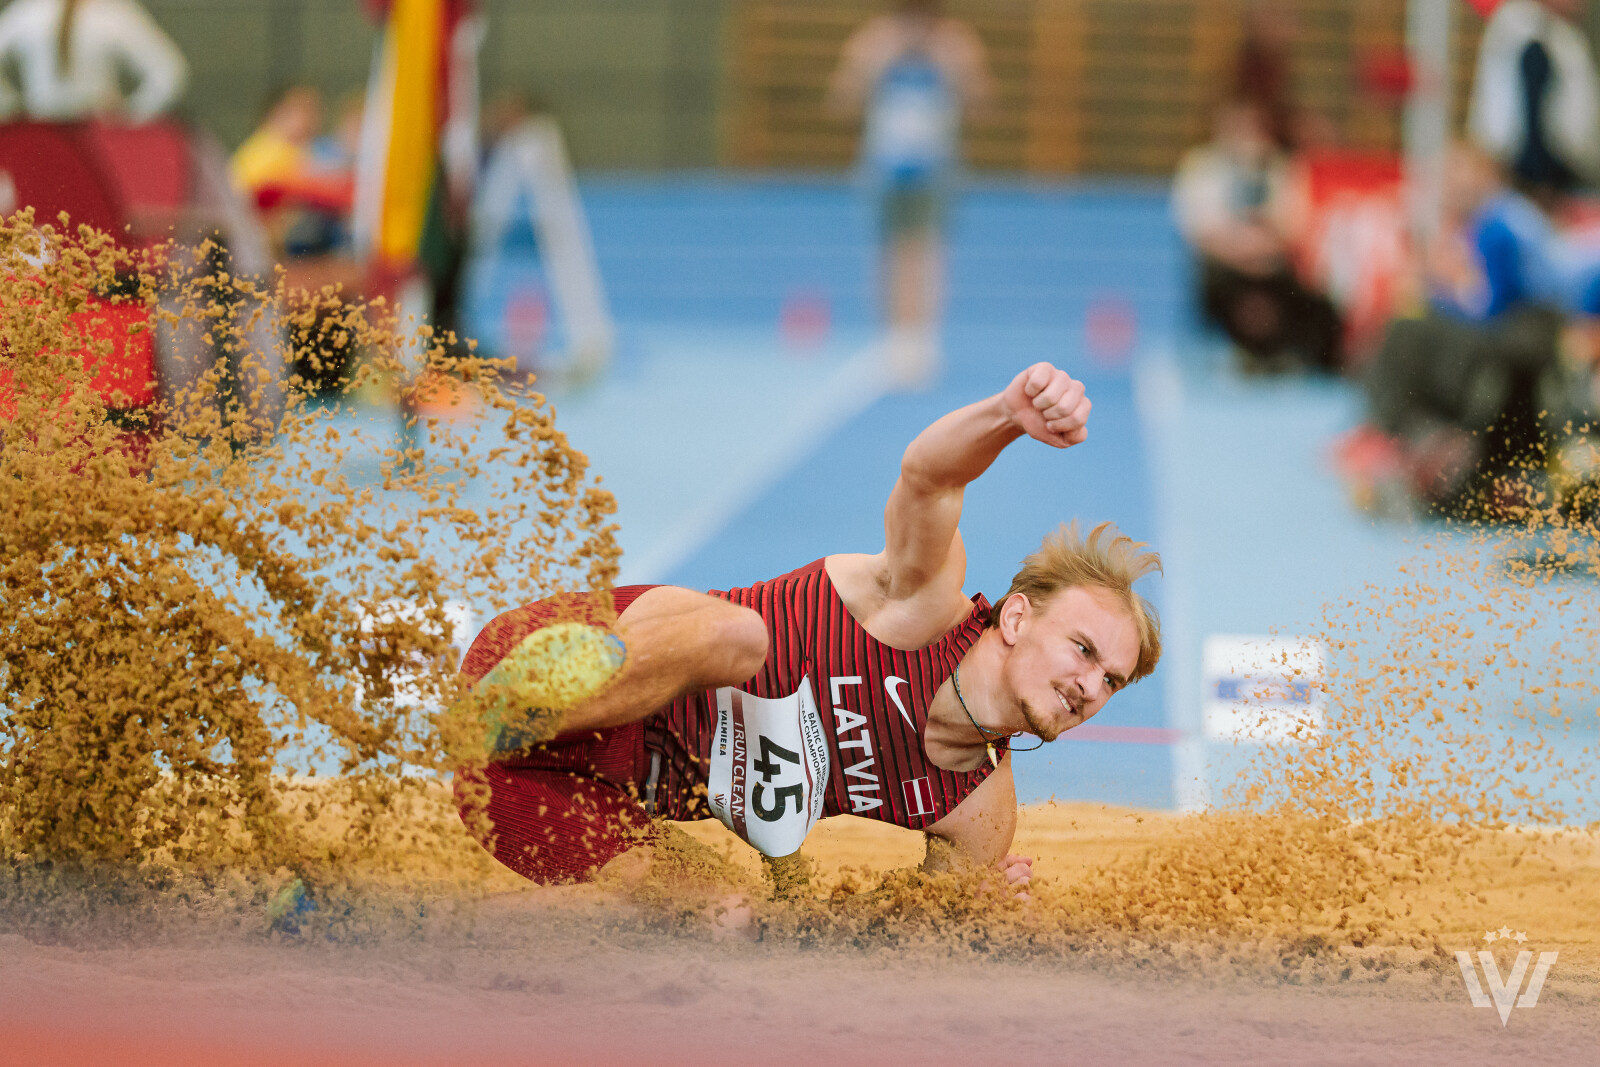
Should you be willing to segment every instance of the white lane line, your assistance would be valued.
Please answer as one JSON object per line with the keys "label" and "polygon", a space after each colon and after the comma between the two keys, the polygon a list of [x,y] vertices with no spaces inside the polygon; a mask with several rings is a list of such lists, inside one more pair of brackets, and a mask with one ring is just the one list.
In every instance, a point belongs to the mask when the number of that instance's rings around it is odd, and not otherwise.
{"label": "white lane line", "polygon": [[1171,352],[1163,349],[1135,361],[1133,375],[1135,406],[1150,453],[1154,511],[1160,539],[1159,547],[1164,560],[1164,642],[1167,646],[1166,717],[1168,725],[1182,736],[1173,746],[1173,789],[1179,811],[1192,812],[1206,809],[1212,798],[1207,775],[1199,698],[1200,676],[1200,644],[1196,633],[1192,586],[1186,577],[1199,565],[1181,513],[1180,470],[1185,438],[1181,372]]}

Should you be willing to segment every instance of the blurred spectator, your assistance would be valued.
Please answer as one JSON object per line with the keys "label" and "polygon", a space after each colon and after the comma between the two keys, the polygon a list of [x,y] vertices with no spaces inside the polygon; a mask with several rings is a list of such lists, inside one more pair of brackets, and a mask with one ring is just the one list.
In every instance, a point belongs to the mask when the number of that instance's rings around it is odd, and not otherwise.
{"label": "blurred spectator", "polygon": [[322,136],[323,110],[320,92],[308,86],[292,86],[280,94],[259,126],[234,153],[230,165],[235,185],[255,203],[280,254],[300,260],[350,252],[349,214],[353,197],[353,168],[360,121],[360,101],[345,107],[338,131]]}
{"label": "blurred spectator", "polygon": [[[322,136],[323,110],[321,93],[308,86],[292,86],[278,94],[259,127],[236,150],[229,164],[233,184],[254,206],[268,236],[274,258],[284,266],[288,289],[315,292],[327,285],[359,286],[364,276],[353,255],[350,232],[354,156],[359,135],[361,101],[347,102],[336,131]],[[340,388],[354,354],[348,342],[337,343],[329,338],[344,334],[320,329],[328,310],[319,308],[308,323],[302,315],[287,327],[297,375],[318,391]]]}
{"label": "blurred spectator", "polygon": [[1444,230],[1428,253],[1426,267],[1429,304],[1435,311],[1468,321],[1489,323],[1528,305],[1544,305],[1569,316],[1600,317],[1600,237],[1591,221],[1587,229],[1564,228],[1536,203],[1508,186],[1497,164],[1471,145],[1454,145],[1446,160]]}
{"label": "blurred spectator", "polygon": [[[0,116],[18,115],[42,121],[75,121],[93,117],[119,117],[135,123],[147,121],[172,108],[183,90],[188,76],[187,64],[176,46],[135,0],[14,0],[0,15],[0,70],[13,65],[20,76],[20,86],[0,75]],[[124,95],[120,79],[127,74],[136,84],[131,94]]]}
{"label": "blurred spectator", "polygon": [[1470,146],[1457,146],[1449,157],[1446,174],[1445,230],[1427,256],[1425,268],[1429,305],[1422,317],[1395,320],[1366,376],[1370,424],[1343,441],[1340,458],[1360,497],[1409,508],[1411,502],[1449,513],[1499,520],[1516,500],[1500,500],[1508,474],[1522,480],[1542,478],[1545,456],[1560,449],[1574,426],[1592,418],[1596,395],[1594,331],[1585,324],[1599,309],[1592,280],[1600,276],[1600,257],[1556,231],[1536,205],[1507,187],[1495,164]]}
{"label": "blurred spectator", "polygon": [[941,289],[942,226],[957,156],[962,109],[987,103],[993,92],[983,45],[971,26],[942,14],[939,0],[901,0],[896,11],[871,19],[849,37],[830,85],[830,102],[837,111],[865,115],[861,165],[880,196],[885,292],[889,324],[887,360],[891,374],[904,385],[926,384],[938,370],[937,324]]}
{"label": "blurred spectator", "polygon": [[1287,158],[1273,142],[1263,109],[1249,101],[1232,101],[1219,108],[1213,141],[1188,152],[1180,163],[1173,190],[1174,211],[1179,229],[1199,258],[1201,306],[1208,318],[1224,330],[1241,351],[1252,370],[1298,367],[1334,371],[1340,366],[1340,315],[1327,297],[1303,285],[1290,263],[1287,215]]}
{"label": "blurred spectator", "polygon": [[262,122],[234,153],[231,163],[234,180],[241,190],[257,197],[264,190],[287,186],[297,182],[307,173],[312,143],[319,134],[323,119],[321,95],[312,87],[292,86],[282,92],[270,106]]}
{"label": "blurred spectator", "polygon": [[361,130],[364,117],[365,99],[361,93],[353,92],[342,97],[336,115],[333,128],[315,139],[310,146],[310,166],[313,171],[328,173],[352,173],[359,153]]}
{"label": "blurred spectator", "polygon": [[346,96],[341,103],[333,128],[316,137],[308,147],[300,180],[293,192],[299,215],[284,235],[285,253],[296,258],[336,255],[348,257],[354,254],[351,217],[354,195],[354,173],[359,147],[364,108],[364,98],[358,93]]}
{"label": "blurred spectator", "polygon": [[1488,322],[1531,303],[1559,303],[1558,269],[1552,260],[1557,238],[1550,223],[1538,206],[1507,187],[1496,163],[1469,145],[1455,145],[1447,159],[1444,186],[1444,224],[1438,238],[1429,249],[1425,270],[1429,303],[1436,310],[1465,321]]}
{"label": "blurred spectator", "polygon": [[1582,0],[1504,0],[1491,16],[1480,45],[1469,117],[1470,133],[1482,148],[1506,167],[1518,186],[1539,198],[1567,193],[1600,177],[1600,85],[1589,43],[1573,21],[1581,15]]}

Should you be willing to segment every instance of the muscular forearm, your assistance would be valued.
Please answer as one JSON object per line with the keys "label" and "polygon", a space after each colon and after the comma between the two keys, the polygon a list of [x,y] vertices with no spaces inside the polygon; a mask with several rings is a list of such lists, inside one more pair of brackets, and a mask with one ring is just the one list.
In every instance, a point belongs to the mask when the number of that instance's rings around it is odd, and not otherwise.
{"label": "muscular forearm", "polygon": [[[925,837],[926,851],[920,868],[927,873],[968,872],[975,868],[994,862],[997,857],[981,856],[944,837],[929,834]],[[1004,849],[999,853],[1004,856]]]}
{"label": "muscular forearm", "polygon": [[1024,434],[1004,405],[1001,393],[991,397],[947,414],[925,429],[907,448],[902,463],[902,476],[915,487],[935,490],[961,488],[980,477],[1007,446]]}
{"label": "muscular forearm", "polygon": [[890,600],[906,602],[921,597],[936,616],[965,599],[960,588],[964,579],[965,557],[957,530],[965,486],[982,475],[1005,448],[1024,434],[1059,449],[1085,441],[1090,404],[1080,383],[1045,362],[1036,364],[1019,373],[1001,393],[952,412],[925,429],[908,447],[902,460],[901,475],[891,493],[885,516],[886,537],[885,572],[880,576]]}
{"label": "muscular forearm", "polygon": [[957,813],[946,819],[938,832],[925,832],[926,852],[921,867],[927,872],[945,872],[990,867],[1002,861],[1011,850],[1016,828],[1016,814],[1013,808],[1007,811],[967,813]]}

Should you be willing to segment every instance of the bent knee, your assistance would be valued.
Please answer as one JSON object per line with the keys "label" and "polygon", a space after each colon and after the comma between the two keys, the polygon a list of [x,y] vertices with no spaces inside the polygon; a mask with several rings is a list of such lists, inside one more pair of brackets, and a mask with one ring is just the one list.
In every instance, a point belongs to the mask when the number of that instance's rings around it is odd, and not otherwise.
{"label": "bent knee", "polygon": [[619,616],[618,629],[624,640],[670,662],[690,689],[742,684],[761,669],[767,656],[769,641],[765,620],[756,611],[716,596],[663,585],[644,592]]}
{"label": "bent knee", "polygon": [[727,604],[719,611],[708,635],[709,666],[713,667],[719,684],[737,684],[746,681],[760,670],[766,660],[769,648],[769,637],[765,621],[758,612],[743,606]]}

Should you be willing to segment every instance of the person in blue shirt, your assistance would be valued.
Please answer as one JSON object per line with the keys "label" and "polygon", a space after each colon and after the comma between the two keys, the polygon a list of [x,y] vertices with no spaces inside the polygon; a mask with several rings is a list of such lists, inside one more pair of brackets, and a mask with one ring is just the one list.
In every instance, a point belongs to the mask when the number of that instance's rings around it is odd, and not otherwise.
{"label": "person in blue shirt", "polygon": [[1410,493],[1425,507],[1477,517],[1501,519],[1518,507],[1516,482],[1542,481],[1541,458],[1570,435],[1569,424],[1582,421],[1594,397],[1590,332],[1574,325],[1600,312],[1600,251],[1562,234],[1532,201],[1509,188],[1497,165],[1480,151],[1465,145],[1453,149],[1446,171],[1444,228],[1428,248],[1425,266],[1427,302],[1423,315],[1395,320],[1365,377],[1371,427],[1395,441]]}
{"label": "person in blue shirt", "polygon": [[1459,321],[1485,324],[1531,304],[1563,305],[1571,285],[1563,280],[1564,264],[1572,261],[1550,220],[1536,204],[1507,186],[1496,162],[1472,146],[1463,144],[1453,147],[1446,166],[1443,209],[1444,223],[1438,236],[1429,244],[1425,272],[1429,308]]}
{"label": "person in blue shirt", "polygon": [[986,103],[993,93],[983,47],[972,27],[942,14],[937,0],[902,0],[895,11],[871,19],[849,37],[830,85],[830,103],[838,112],[865,115],[860,164],[880,203],[884,297],[889,329],[885,349],[888,370],[899,384],[913,386],[927,384],[938,370],[937,326],[941,294],[942,222],[957,160],[961,117],[967,109]]}

